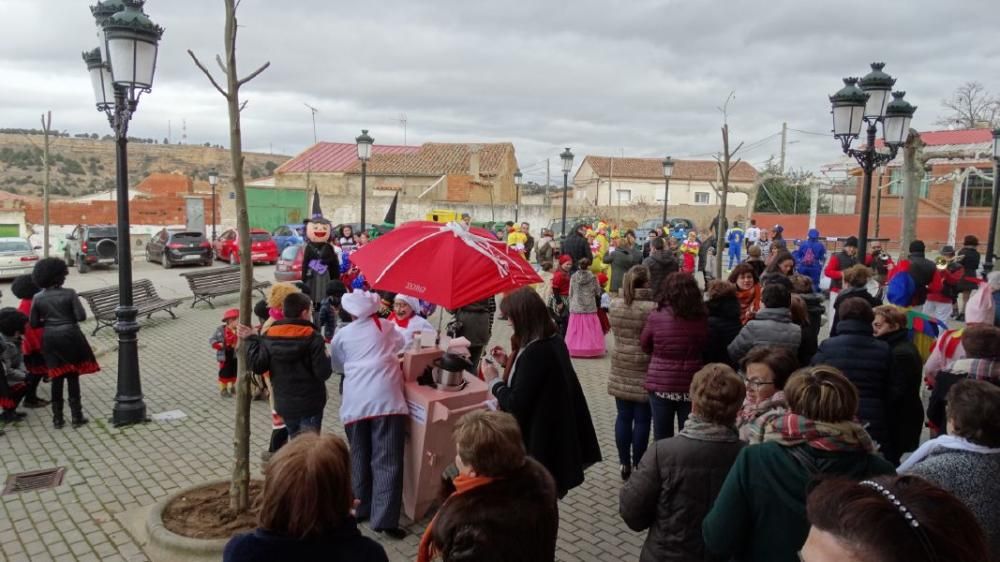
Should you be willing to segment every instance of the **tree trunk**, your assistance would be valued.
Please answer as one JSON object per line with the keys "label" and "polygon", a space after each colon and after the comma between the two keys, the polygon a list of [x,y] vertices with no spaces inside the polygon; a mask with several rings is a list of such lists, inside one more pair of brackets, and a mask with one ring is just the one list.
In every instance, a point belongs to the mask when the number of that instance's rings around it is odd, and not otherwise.
{"label": "tree trunk", "polygon": [[911,129],[903,149],[903,208],[900,257],[902,259],[908,257],[909,245],[916,237],[916,227],[919,193],[919,186],[923,176],[922,161],[922,148],[924,144],[916,130]]}
{"label": "tree trunk", "polygon": [[48,259],[50,243],[49,239],[50,231],[50,219],[49,215],[50,201],[50,164],[49,153],[50,149],[49,136],[51,128],[51,110],[47,114],[42,116],[42,125],[44,137],[43,165],[44,169],[43,192],[43,257]]}
{"label": "tree trunk", "polygon": [[716,230],[716,239],[715,250],[716,254],[715,269],[714,275],[715,279],[722,279],[723,261],[724,261],[723,250],[725,246],[725,233],[727,202],[727,198],[729,187],[730,164],[731,156],[729,149],[729,138],[728,123],[722,127],[723,145],[723,160],[721,166],[721,182],[720,205]]}

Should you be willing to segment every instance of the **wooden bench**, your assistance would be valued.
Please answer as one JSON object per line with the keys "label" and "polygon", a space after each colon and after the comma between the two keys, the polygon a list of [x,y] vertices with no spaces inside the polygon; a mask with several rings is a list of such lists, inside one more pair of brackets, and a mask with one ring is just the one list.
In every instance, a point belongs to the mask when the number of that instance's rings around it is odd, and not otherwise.
{"label": "wooden bench", "polygon": [[[204,302],[214,309],[212,301],[217,296],[239,292],[241,283],[240,267],[226,267],[179,274],[186,279],[190,289],[194,295],[194,299],[191,305],[192,309],[199,302]],[[252,289],[257,291],[264,297],[264,289],[272,284],[267,281],[258,281],[254,278]]]}
{"label": "wooden bench", "polygon": [[[82,292],[78,295],[87,302],[95,318],[97,325],[91,334],[95,336],[101,328],[113,326],[116,320],[115,311],[119,304],[119,287],[116,285],[98,289]],[[180,305],[180,299],[163,299],[157,293],[151,281],[147,279],[143,279],[133,282],[133,305],[137,308],[138,316],[146,316],[147,320],[154,312],[165,311],[176,319],[176,316],[171,309]]]}

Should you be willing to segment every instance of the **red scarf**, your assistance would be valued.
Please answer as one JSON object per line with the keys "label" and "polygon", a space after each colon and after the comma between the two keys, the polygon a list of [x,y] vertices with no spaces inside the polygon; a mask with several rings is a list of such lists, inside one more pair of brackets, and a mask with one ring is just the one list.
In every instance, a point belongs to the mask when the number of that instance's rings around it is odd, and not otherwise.
{"label": "red scarf", "polygon": [[396,316],[395,312],[392,312],[387,319],[393,322],[401,328],[407,328],[409,323],[413,316],[412,315],[404,319],[400,319]]}
{"label": "red scarf", "polygon": [[737,290],[737,296],[740,303],[741,311],[741,323],[746,324],[760,308],[761,290],[760,284],[755,283],[751,289],[743,290]]}
{"label": "red scarf", "polygon": [[[449,498],[462,494],[479,487],[493,482],[496,478],[481,476],[468,476],[460,474],[452,480],[456,490]],[[421,539],[418,551],[417,562],[431,562],[437,553],[434,548],[431,537],[431,530],[437,515],[434,518],[428,525]]]}

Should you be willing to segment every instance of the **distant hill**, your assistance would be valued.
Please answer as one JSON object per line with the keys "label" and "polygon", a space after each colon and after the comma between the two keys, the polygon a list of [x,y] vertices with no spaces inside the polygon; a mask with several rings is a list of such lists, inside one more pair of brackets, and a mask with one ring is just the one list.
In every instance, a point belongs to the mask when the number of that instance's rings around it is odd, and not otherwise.
{"label": "distant hill", "polygon": [[[85,138],[83,134],[78,137],[50,137],[50,182],[52,195],[77,196],[106,191],[115,187],[115,145],[112,139]],[[208,171],[214,167],[224,176],[231,176],[230,155],[228,149],[198,145],[155,144],[137,139],[129,143],[129,185],[134,186],[152,172],[180,172],[200,180],[207,180]],[[24,195],[41,195],[44,176],[42,161],[44,136],[28,132],[18,134],[0,133],[0,191]],[[253,153],[245,154],[245,173],[248,180],[272,175],[272,171],[291,157],[282,155]]]}

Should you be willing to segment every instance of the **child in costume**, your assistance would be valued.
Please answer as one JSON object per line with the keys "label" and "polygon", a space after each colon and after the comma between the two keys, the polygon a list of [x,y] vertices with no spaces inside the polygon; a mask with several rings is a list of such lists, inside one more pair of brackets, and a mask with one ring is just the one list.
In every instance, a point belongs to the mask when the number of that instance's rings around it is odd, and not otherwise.
{"label": "child in costume", "polygon": [[[20,339],[24,363],[28,374],[27,381],[27,390],[22,404],[28,408],[39,408],[49,405],[49,401],[39,398],[37,394],[37,389],[40,383],[47,378],[47,370],[44,357],[42,353],[42,330],[26,325],[23,330],[23,334]],[[40,290],[29,275],[20,275],[12,281],[11,290],[20,301],[17,309],[28,318],[30,314],[33,298]]]}
{"label": "child in costume", "polygon": [[28,321],[28,317],[16,309],[7,307],[0,310],[0,360],[4,372],[0,374],[0,406],[3,410],[0,419],[7,423],[18,421],[27,416],[16,409],[26,394],[28,388],[27,381],[28,375],[23,360],[19,338],[23,332]]}
{"label": "child in costume", "polygon": [[507,245],[513,249],[521,255],[521,257],[525,257],[525,246],[527,242],[527,235],[519,230],[518,225],[510,225],[510,231],[507,238]]}
{"label": "child in costume", "polygon": [[681,245],[679,250],[682,256],[682,271],[686,273],[693,274],[696,270],[700,248],[700,243],[697,239],[697,235],[696,231],[692,230],[687,233],[687,239]]}
{"label": "child in costume", "polygon": [[734,222],[734,226],[728,231],[726,238],[728,245],[728,269],[733,269],[735,265],[741,262],[741,256],[745,234],[742,228],[739,227],[739,224]]}
{"label": "child in costume", "polygon": [[222,319],[223,324],[217,328],[210,340],[211,347],[216,350],[216,358],[219,364],[218,377],[220,397],[235,396],[235,385],[237,381],[237,361],[235,350],[238,340],[236,332],[239,316],[239,310],[234,308],[226,311]]}

